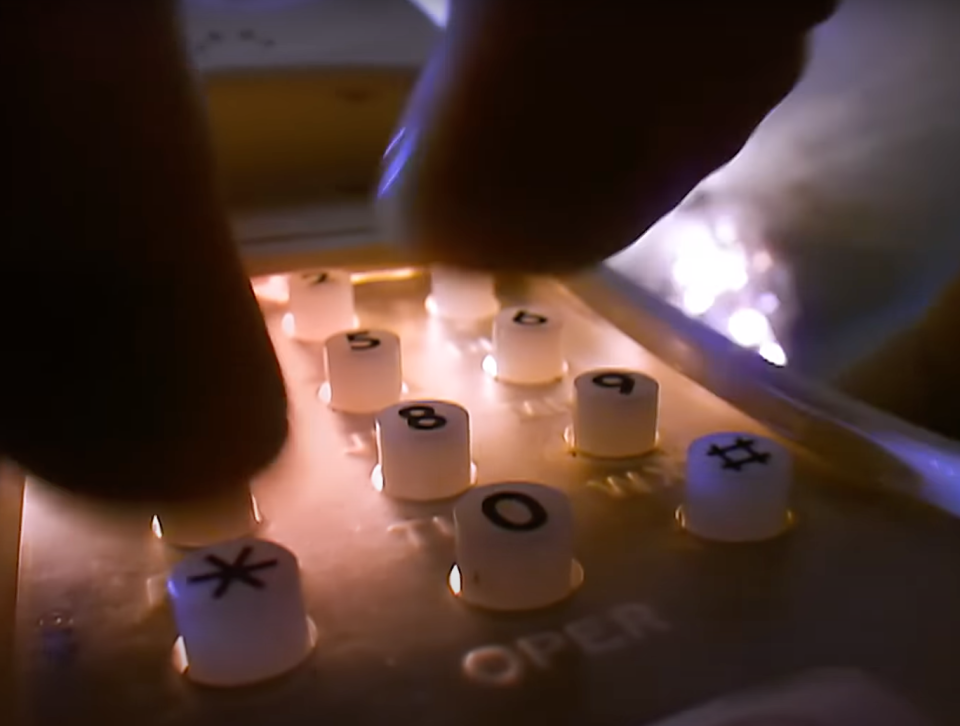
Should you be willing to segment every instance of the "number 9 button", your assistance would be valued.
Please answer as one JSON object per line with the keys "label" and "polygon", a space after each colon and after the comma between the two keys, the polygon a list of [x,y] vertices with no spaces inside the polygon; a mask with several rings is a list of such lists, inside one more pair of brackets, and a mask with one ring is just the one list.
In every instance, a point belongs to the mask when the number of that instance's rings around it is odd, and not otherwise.
{"label": "number 9 button", "polygon": [[470,444],[469,417],[466,409],[454,403],[438,401],[413,401],[399,403],[383,410],[377,416],[376,423],[379,463],[374,472],[374,483],[385,494],[398,499],[419,501],[440,500],[458,495],[470,486],[472,475]]}
{"label": "number 9 button", "polygon": [[474,488],[459,500],[454,511],[457,563],[450,576],[450,588],[468,603],[485,608],[504,611],[522,611],[549,606],[566,598],[582,580],[582,571],[573,556],[574,529],[572,508],[566,495],[561,491],[544,485],[525,482],[506,482]]}
{"label": "number 9 button", "polygon": [[399,401],[402,388],[402,374],[400,344],[399,338],[391,332],[380,330],[356,330],[337,334],[327,339],[324,345],[324,354],[330,405],[335,410],[353,413],[373,413]]}
{"label": "number 9 button", "polygon": [[634,371],[601,369],[589,371],[578,376],[574,383],[575,398],[573,417],[573,445],[577,452],[601,458],[633,457],[647,453],[655,447],[657,438],[659,385],[654,379]]}

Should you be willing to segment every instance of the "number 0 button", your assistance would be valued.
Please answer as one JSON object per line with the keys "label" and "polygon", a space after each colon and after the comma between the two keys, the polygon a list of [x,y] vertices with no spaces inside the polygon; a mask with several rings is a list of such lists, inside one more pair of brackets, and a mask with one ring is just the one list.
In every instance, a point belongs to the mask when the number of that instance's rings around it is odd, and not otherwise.
{"label": "number 0 button", "polygon": [[385,494],[398,499],[419,501],[440,500],[458,495],[470,486],[472,478],[470,443],[469,416],[465,409],[454,403],[428,400],[403,402],[382,410],[377,416],[376,422],[379,462],[373,473],[374,485]]}
{"label": "number 0 button", "polygon": [[457,562],[450,574],[449,585],[454,594],[471,604],[489,609],[518,611],[545,607],[565,599],[583,580],[583,571],[573,557],[573,517],[571,505],[562,491],[543,485],[525,482],[508,482],[474,488],[459,500],[454,511]]}
{"label": "number 0 button", "polygon": [[400,400],[402,385],[401,351],[399,338],[391,332],[380,330],[355,330],[337,334],[327,339],[324,346],[324,355],[327,378],[325,397],[329,397],[329,404],[335,410],[353,413],[373,413]]}

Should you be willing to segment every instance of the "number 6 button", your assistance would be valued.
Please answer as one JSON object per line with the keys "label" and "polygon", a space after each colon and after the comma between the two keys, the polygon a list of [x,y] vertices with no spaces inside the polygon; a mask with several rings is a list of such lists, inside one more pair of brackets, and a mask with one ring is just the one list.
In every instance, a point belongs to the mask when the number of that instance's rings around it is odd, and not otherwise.
{"label": "number 6 button", "polygon": [[379,462],[373,473],[374,485],[385,494],[398,499],[421,501],[446,499],[458,495],[470,486],[472,478],[468,411],[454,403],[438,401],[401,402],[378,413],[376,422]]}
{"label": "number 6 button", "polygon": [[508,308],[496,316],[493,327],[493,351],[492,358],[495,362],[496,378],[507,383],[526,385],[546,384],[562,378],[566,368],[563,353],[563,327],[561,318],[551,311],[529,308]]}
{"label": "number 6 button", "polygon": [[571,444],[577,452],[601,458],[614,458],[640,456],[655,448],[657,438],[659,385],[654,379],[637,372],[625,370],[599,369],[578,375],[574,383],[575,396]]}
{"label": "number 6 button", "polygon": [[321,391],[321,396],[329,399],[330,406],[335,410],[353,413],[373,413],[400,400],[402,385],[401,351],[399,338],[391,332],[379,330],[356,330],[337,334],[327,339],[324,345],[324,354],[327,377],[327,384]]}
{"label": "number 6 button", "polygon": [[547,486],[524,482],[509,482],[478,487],[465,494],[458,502],[454,511],[457,562],[450,574],[449,583],[452,592],[471,604],[494,610],[529,610],[548,606],[566,598],[583,580],[583,570],[573,557],[574,528],[572,508],[564,492]]}

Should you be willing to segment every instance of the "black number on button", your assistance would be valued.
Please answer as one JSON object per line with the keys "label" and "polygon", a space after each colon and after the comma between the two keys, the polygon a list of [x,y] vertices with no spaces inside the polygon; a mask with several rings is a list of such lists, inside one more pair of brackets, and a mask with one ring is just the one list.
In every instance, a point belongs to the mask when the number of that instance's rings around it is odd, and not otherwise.
{"label": "black number on button", "polygon": [[[481,506],[484,514],[492,523],[504,529],[512,531],[531,531],[542,527],[548,520],[548,515],[546,510],[540,502],[531,496],[520,492],[499,492],[488,496],[483,501]],[[528,511],[528,520],[521,522],[512,521],[502,515],[498,509],[498,505],[505,501],[513,501],[523,505]]]}
{"label": "black number on button", "polygon": [[628,395],[633,392],[635,385],[635,381],[630,375],[621,373],[603,373],[595,376],[592,380],[594,384],[602,388],[618,389],[621,395]]}
{"label": "black number on button", "polygon": [[398,412],[399,416],[405,419],[409,428],[417,430],[433,430],[440,429],[446,426],[448,420],[443,416],[438,414],[432,406],[424,405],[413,405],[402,408]]}
{"label": "black number on button", "polygon": [[360,351],[372,349],[377,347],[382,343],[379,339],[370,335],[370,331],[354,331],[356,332],[347,333],[346,337],[349,343],[350,350]]}
{"label": "black number on button", "polygon": [[304,276],[304,279],[309,280],[311,285],[318,285],[326,282],[329,278],[327,271],[314,274],[309,274]]}
{"label": "black number on button", "polygon": [[512,319],[514,323],[522,325],[542,325],[548,323],[548,318],[539,314],[533,313],[523,310],[519,310]]}

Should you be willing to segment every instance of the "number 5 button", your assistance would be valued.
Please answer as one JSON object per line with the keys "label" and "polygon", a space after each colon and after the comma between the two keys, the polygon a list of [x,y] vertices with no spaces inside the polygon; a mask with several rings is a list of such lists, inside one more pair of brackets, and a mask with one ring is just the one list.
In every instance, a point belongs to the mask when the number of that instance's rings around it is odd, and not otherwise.
{"label": "number 5 button", "polygon": [[415,401],[399,403],[383,410],[377,416],[376,422],[379,462],[373,473],[373,484],[385,494],[398,499],[421,501],[446,499],[458,495],[470,486],[472,479],[469,421],[468,412],[457,404],[439,401]]}
{"label": "number 5 button", "polygon": [[327,398],[331,407],[339,411],[354,413],[373,413],[400,400],[402,385],[401,351],[399,338],[391,332],[380,330],[357,330],[337,334],[327,339],[324,345],[324,356],[328,383],[321,389],[321,398]]}
{"label": "number 5 button", "polygon": [[524,482],[509,482],[477,487],[459,499],[454,511],[457,562],[450,574],[449,583],[452,592],[471,604],[490,609],[519,611],[546,607],[567,597],[583,580],[583,570],[573,557],[574,529],[572,507],[562,491],[543,485]]}
{"label": "number 5 button", "polygon": [[638,372],[626,370],[600,369],[589,371],[576,377],[574,384],[575,396],[571,444],[577,452],[601,458],[614,458],[640,456],[655,448],[657,438],[659,385],[655,380]]}

